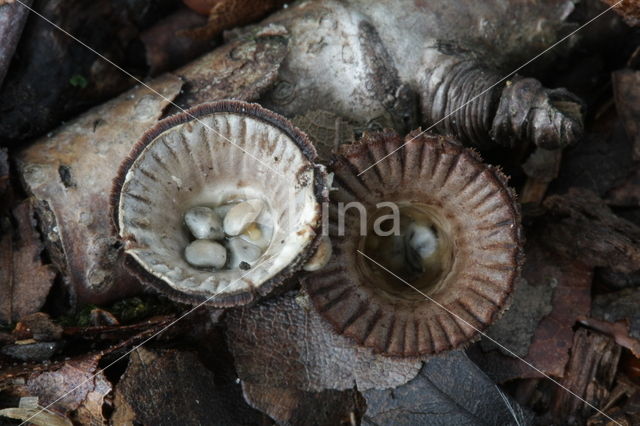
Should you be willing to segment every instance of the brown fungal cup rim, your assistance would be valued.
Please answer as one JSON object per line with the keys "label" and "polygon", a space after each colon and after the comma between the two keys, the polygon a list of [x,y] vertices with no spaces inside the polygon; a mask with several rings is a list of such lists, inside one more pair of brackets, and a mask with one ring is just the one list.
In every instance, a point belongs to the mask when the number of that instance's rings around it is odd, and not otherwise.
{"label": "brown fungal cup rim", "polygon": [[[469,297],[478,287],[474,281],[467,290],[463,278],[453,281],[456,294],[440,303],[474,326],[475,330],[424,297],[419,306],[400,300],[390,302],[368,286],[355,267],[358,257],[364,257],[353,250],[355,243],[346,242],[349,234],[342,238],[331,233],[335,255],[322,271],[305,275],[302,282],[315,308],[332,326],[335,331],[385,356],[406,358],[421,357],[464,346],[478,339],[481,335],[475,329],[482,331],[501,316],[507,308],[524,260],[524,237],[521,225],[520,209],[514,192],[508,185],[506,176],[496,167],[484,164],[479,154],[474,150],[463,147],[450,137],[424,134],[418,128],[403,139],[394,132],[387,130],[374,134],[366,134],[359,142],[343,147],[330,166],[338,190],[330,194],[347,191],[349,197],[357,198],[357,194],[366,197],[365,188],[374,199],[394,193],[400,193],[415,173],[411,168],[416,167],[410,154],[419,155],[422,168],[427,150],[438,153],[438,160],[432,159],[431,172],[435,173],[440,163],[449,167],[437,176],[428,175],[432,179],[438,179],[452,187],[456,177],[450,176],[461,167],[475,168],[467,177],[469,182],[459,181],[465,190],[477,178],[491,187],[489,200],[495,200],[497,208],[496,218],[503,213],[510,222],[497,224],[496,247],[488,247],[487,257],[496,249],[496,259],[505,259],[505,271],[496,271],[493,276],[505,277],[504,282],[486,282],[486,290],[491,296],[491,304],[479,297]],[[359,177],[359,172],[406,143],[406,145]],[[471,277],[478,271],[462,270],[458,264],[455,277]],[[434,312],[424,319],[419,316],[429,310],[428,303]],[[379,185],[376,195],[372,189],[375,184]],[[488,219],[483,218],[477,222],[484,224]],[[466,229],[475,230],[474,225],[470,224]],[[335,222],[333,212],[329,220]],[[475,303],[482,307],[474,310]]]}
{"label": "brown fungal cup rim", "polygon": [[[118,215],[121,193],[127,174],[140,154],[159,136],[172,128],[209,115],[227,113],[240,115],[261,121],[282,131],[298,148],[305,159],[312,165],[314,173],[313,193],[318,206],[327,200],[327,191],[325,183],[326,175],[324,168],[316,163],[317,155],[315,148],[307,136],[284,117],[257,104],[234,100],[223,100],[199,105],[161,120],[143,134],[128,156],[120,165],[112,186],[110,201],[110,211],[114,234],[126,244],[128,238],[120,235],[120,227]],[[200,294],[191,294],[175,289],[166,282],[145,269],[130,255],[125,252],[124,266],[142,282],[177,302],[192,304],[205,304],[216,307],[223,308],[244,305],[266,295],[300,269],[315,252],[320,242],[321,233],[317,232],[312,241],[300,252],[296,258],[274,276],[257,286],[252,286],[248,291],[244,290],[233,293],[220,293],[213,297]],[[316,213],[318,218],[315,230],[321,227],[321,212],[319,207]]]}

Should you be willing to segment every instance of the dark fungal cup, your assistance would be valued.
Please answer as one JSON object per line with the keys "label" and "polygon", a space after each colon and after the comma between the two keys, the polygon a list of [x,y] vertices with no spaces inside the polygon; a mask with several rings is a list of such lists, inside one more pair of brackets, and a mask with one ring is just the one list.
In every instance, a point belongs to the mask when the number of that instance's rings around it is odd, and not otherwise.
{"label": "dark fungal cup", "polygon": [[[303,283],[316,309],[338,332],[383,355],[402,357],[424,356],[459,347],[478,337],[478,333],[499,317],[506,307],[523,260],[523,241],[519,210],[514,194],[500,171],[483,163],[475,151],[464,148],[449,138],[416,132],[403,139],[390,131],[366,136],[360,142],[345,147],[332,165],[336,190],[331,192],[329,218],[333,255],[322,271],[305,276]],[[398,207],[400,232],[391,236],[383,224],[374,229],[377,219],[390,214],[388,203]],[[362,203],[367,213],[365,234],[361,232],[361,211],[339,207],[352,202]],[[396,150],[365,173],[358,174]],[[445,309],[432,302],[429,297],[441,304]]]}
{"label": "dark fungal cup", "polygon": [[[111,206],[115,228],[124,245],[127,267],[145,283],[178,301],[189,303],[205,302],[211,306],[224,307],[246,304],[265,294],[300,269],[313,254],[320,243],[321,205],[326,198],[324,169],[316,164],[316,152],[306,136],[282,117],[257,105],[236,101],[221,101],[202,105],[163,120],[146,132],[123,164],[114,183]],[[248,200],[261,205],[261,213],[270,221],[268,239],[263,245],[258,257],[249,262],[232,254],[230,241],[244,236],[220,237],[219,232],[199,235],[188,214],[198,206],[223,211]],[[188,262],[184,251],[195,239],[208,244],[200,244],[202,249],[192,245],[189,254],[195,259],[208,248],[223,244],[230,251],[224,266],[211,263]],[[248,232],[259,233],[253,222]]]}

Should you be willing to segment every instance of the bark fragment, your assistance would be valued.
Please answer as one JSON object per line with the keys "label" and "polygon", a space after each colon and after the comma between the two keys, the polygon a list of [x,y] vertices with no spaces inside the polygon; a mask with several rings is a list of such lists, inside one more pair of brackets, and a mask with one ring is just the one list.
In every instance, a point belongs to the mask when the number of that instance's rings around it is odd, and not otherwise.
{"label": "bark fragment", "polygon": [[[523,79],[505,88],[501,78],[507,71],[536,55],[570,26],[564,21],[574,7],[572,2],[538,2],[486,0],[471,5],[441,1],[408,3],[400,1],[375,3],[359,0],[346,1],[302,2],[270,16],[265,22],[284,25],[292,36],[291,49],[280,70],[278,83],[262,98],[265,105],[287,116],[297,115],[331,105],[337,114],[361,125],[391,127],[404,134],[419,122],[455,136],[465,142],[477,145],[488,145],[493,131],[495,143],[508,146],[515,143],[535,143],[548,148],[556,148],[572,143],[582,133],[581,102],[564,90],[547,90],[533,79]],[[526,16],[537,16],[544,25],[535,26]],[[526,34],[527,42],[514,38],[515,34]],[[498,27],[488,22],[502,22]],[[422,118],[416,109],[420,104]]]}
{"label": "bark fragment", "polygon": [[207,24],[191,31],[192,36],[203,38],[211,37],[219,34],[224,30],[230,29],[234,27],[246,25],[263,17],[286,2],[285,0],[265,0],[258,2],[247,0],[183,0],[186,5],[195,11],[203,15],[208,16],[208,20]]}
{"label": "bark fragment", "polygon": [[581,324],[609,336],[613,338],[617,344],[623,348],[629,349],[635,357],[640,358],[640,340],[634,338],[629,335],[629,327],[627,321],[618,321],[614,323],[606,321],[603,321],[592,318],[584,318],[579,320]]}
{"label": "bark fragment", "polygon": [[[608,398],[610,390],[616,375],[618,362],[620,358],[621,348],[614,343],[613,338],[581,328],[575,334],[572,349],[572,354],[564,378],[561,382],[564,386],[595,406],[600,407]],[[565,421],[571,424],[580,424],[593,413],[593,409],[565,390],[558,388],[550,410],[552,418]]]}
{"label": "bark fragment", "polygon": [[611,190],[607,192],[605,200],[609,205],[627,207],[640,207],[640,162],[637,167],[628,177],[624,179],[622,183],[612,188]]}
{"label": "bark fragment", "polygon": [[[623,69],[613,73],[612,78],[612,82],[614,90],[614,97],[617,111],[623,123],[628,136],[633,145],[633,157],[636,161],[640,161],[640,71],[628,69]],[[638,11],[640,20],[640,5]]]}
{"label": "bark fragment", "polygon": [[[275,82],[280,64],[288,51],[288,34],[283,27],[273,26],[265,29],[261,32],[255,33],[250,39],[240,39],[224,44],[214,51],[173,72],[184,81],[183,89],[173,102],[184,109],[203,103],[223,99],[232,99],[248,101],[255,100]],[[165,117],[181,110],[172,104],[165,113]]]}
{"label": "bark fragment", "polygon": [[548,150],[538,147],[534,151],[522,166],[523,170],[527,176],[527,180],[523,189],[520,195],[520,200],[521,204],[530,203],[540,204],[544,198],[551,181],[558,177],[562,155],[562,150]]}
{"label": "bark fragment", "polygon": [[[163,99],[144,87],[137,88],[83,115],[56,132],[54,136],[41,139],[17,155],[20,172],[28,190],[34,197],[47,205],[54,217],[53,235],[44,235],[50,240],[59,240],[64,256],[57,269],[66,272],[65,279],[75,300],[81,303],[103,303],[135,292],[138,288],[133,280],[119,270],[118,266],[121,261],[117,241],[112,235],[111,223],[108,211],[108,195],[119,164],[142,133],[160,117],[163,110],[179,91],[182,84],[175,76],[164,76],[149,85],[163,95]],[[65,185],[59,171],[61,166],[65,166],[67,181],[76,182],[73,186]]]}
{"label": "bark fragment", "polygon": [[640,227],[614,214],[599,197],[590,191],[576,188],[571,190],[565,196],[555,195],[545,199],[544,205],[550,214],[550,220],[541,231],[546,236],[545,244],[557,252],[569,258],[574,258],[587,265],[611,268],[614,272],[630,273],[640,269]]}

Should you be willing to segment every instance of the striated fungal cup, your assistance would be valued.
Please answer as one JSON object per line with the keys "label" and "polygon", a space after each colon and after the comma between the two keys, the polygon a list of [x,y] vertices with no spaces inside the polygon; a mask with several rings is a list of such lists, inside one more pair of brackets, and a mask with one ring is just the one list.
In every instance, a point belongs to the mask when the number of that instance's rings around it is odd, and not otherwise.
{"label": "striated fungal cup", "polygon": [[[400,148],[404,141],[393,132],[365,136],[359,143],[346,146],[333,163],[334,181],[329,216],[333,255],[321,272],[309,274],[302,280],[316,309],[338,332],[379,353],[390,356],[411,357],[436,353],[457,347],[472,340],[504,311],[521,266],[523,241],[519,211],[514,194],[500,171],[483,163],[474,151],[461,147],[445,137],[411,134],[406,137],[407,144]],[[399,147],[398,151],[358,177],[362,171]],[[431,301],[421,293],[443,305],[446,310]]]}
{"label": "striated fungal cup", "polygon": [[326,198],[325,175],[323,168],[315,164],[316,152],[306,136],[284,118],[257,105],[234,101],[223,101],[203,105],[161,121],[143,136],[122,166],[113,188],[112,209],[114,223],[127,255],[127,265],[141,280],[178,301],[224,307],[249,303],[257,297],[268,293],[286,278],[302,268],[320,243],[321,205]]}

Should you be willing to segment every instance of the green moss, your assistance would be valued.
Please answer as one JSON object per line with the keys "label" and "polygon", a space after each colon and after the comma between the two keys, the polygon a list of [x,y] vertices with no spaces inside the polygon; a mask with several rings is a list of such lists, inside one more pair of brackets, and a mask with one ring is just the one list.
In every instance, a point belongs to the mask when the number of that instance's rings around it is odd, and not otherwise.
{"label": "green moss", "polygon": [[60,325],[68,327],[86,327],[92,325],[91,316],[92,309],[100,308],[114,315],[121,324],[130,324],[138,322],[149,317],[174,313],[182,310],[181,305],[176,304],[163,297],[152,295],[145,295],[121,300],[111,305],[107,306],[88,305],[83,307],[73,315],[66,315],[55,319]]}
{"label": "green moss", "polygon": [[70,78],[69,82],[73,87],[77,87],[83,89],[87,87],[88,83],[87,79],[83,76],[79,74],[75,74]]}

